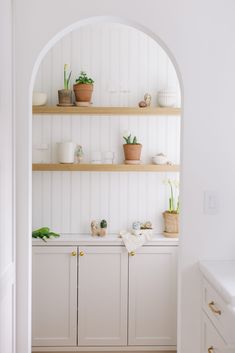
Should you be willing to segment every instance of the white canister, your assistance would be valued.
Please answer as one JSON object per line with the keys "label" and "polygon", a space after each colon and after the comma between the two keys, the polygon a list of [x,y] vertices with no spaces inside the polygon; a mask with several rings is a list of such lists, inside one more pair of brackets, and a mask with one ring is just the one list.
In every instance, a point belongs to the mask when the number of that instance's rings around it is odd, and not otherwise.
{"label": "white canister", "polygon": [[105,164],[113,164],[114,157],[114,153],[110,151],[107,151],[103,153],[104,163]]}
{"label": "white canister", "polygon": [[75,144],[72,142],[61,142],[63,143],[58,143],[58,159],[59,163],[74,163],[74,156],[76,144]]}
{"label": "white canister", "polygon": [[173,107],[176,105],[177,101],[177,91],[173,89],[164,89],[160,91],[159,91],[157,95],[157,99],[159,106],[164,107]]}

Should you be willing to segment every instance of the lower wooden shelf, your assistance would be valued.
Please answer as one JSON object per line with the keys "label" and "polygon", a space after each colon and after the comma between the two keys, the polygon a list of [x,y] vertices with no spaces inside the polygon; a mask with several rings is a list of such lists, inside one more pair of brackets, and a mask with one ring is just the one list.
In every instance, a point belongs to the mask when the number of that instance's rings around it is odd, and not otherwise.
{"label": "lower wooden shelf", "polygon": [[34,171],[80,171],[103,172],[179,172],[179,165],[165,165],[143,164],[138,165],[116,164],[48,164],[42,163],[44,164],[33,164],[32,169]]}

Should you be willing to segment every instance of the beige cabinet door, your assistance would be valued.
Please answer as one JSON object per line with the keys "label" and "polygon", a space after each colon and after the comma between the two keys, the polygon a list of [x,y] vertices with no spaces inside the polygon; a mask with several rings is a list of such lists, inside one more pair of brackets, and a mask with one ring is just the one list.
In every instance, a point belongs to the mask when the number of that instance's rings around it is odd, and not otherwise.
{"label": "beige cabinet door", "polygon": [[153,246],[143,247],[137,251],[135,255],[129,257],[129,335],[128,344],[131,345],[172,346],[176,345],[176,306],[177,300],[176,278],[177,272],[176,251],[176,247]]}
{"label": "beige cabinet door", "polygon": [[127,307],[128,285],[128,255],[126,251],[123,247],[107,246],[98,246],[82,247],[78,247],[80,253],[78,266],[79,270],[78,303],[78,346],[119,346],[127,344]]}
{"label": "beige cabinet door", "polygon": [[77,247],[49,246],[48,247],[42,246],[41,247],[35,246],[33,249],[32,292],[32,342],[33,346],[75,346],[77,339]]}

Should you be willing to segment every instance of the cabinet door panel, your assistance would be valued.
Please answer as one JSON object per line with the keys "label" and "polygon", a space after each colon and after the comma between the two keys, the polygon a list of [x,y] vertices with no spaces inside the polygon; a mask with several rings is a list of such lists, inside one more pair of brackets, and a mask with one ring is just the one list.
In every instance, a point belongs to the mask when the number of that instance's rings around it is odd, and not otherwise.
{"label": "cabinet door panel", "polygon": [[176,295],[177,297],[176,282],[177,267],[176,260],[176,247],[150,247],[143,247],[137,251],[135,256],[129,258],[129,345],[176,345]]}
{"label": "cabinet door panel", "polygon": [[233,348],[233,351],[228,349],[225,342],[208,318],[204,312],[203,314],[203,347],[202,351],[203,353],[207,353],[211,351],[211,353],[224,353],[235,352],[235,348]]}
{"label": "cabinet door panel", "polygon": [[81,346],[118,346],[127,344],[127,306],[128,256],[126,250],[122,247],[114,247],[108,246],[106,247],[80,247],[79,250],[84,252],[84,256],[79,256],[79,273],[78,312],[78,344]]}
{"label": "cabinet door panel", "polygon": [[47,247],[43,247],[33,247],[33,260],[32,295],[33,299],[32,304],[32,314],[33,320],[32,324],[33,346],[76,346],[77,336],[77,256],[72,256],[72,252],[77,252],[77,247]]}

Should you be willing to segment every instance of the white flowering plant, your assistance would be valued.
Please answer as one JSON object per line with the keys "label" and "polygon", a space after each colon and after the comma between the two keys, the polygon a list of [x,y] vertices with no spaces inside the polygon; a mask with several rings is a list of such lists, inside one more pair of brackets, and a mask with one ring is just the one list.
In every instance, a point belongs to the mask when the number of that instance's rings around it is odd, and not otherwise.
{"label": "white flowering plant", "polygon": [[167,212],[172,213],[178,214],[179,212],[179,182],[180,181],[176,180],[167,179],[163,181],[165,185],[169,185],[170,190],[169,205]]}

